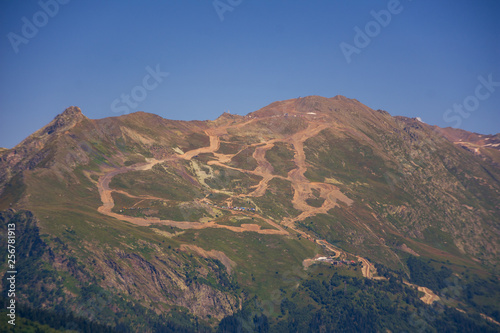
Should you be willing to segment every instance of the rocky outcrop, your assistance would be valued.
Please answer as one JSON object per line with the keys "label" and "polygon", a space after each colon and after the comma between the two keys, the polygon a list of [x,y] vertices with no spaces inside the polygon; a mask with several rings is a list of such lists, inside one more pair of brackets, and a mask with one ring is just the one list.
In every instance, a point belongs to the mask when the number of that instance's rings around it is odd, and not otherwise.
{"label": "rocky outcrop", "polygon": [[49,161],[54,154],[54,149],[49,149],[48,145],[60,135],[74,127],[79,123],[89,119],[84,116],[79,108],[75,106],[71,106],[62,113],[57,116],[46,126],[32,134],[12,149],[0,151],[0,195],[2,192],[3,185],[7,183],[14,176],[20,172],[36,168],[42,161]]}
{"label": "rocky outcrop", "polygon": [[179,306],[187,308],[191,313],[203,318],[212,317],[220,319],[235,312],[239,306],[239,300],[222,281],[218,281],[217,287],[198,282],[208,275],[215,276],[225,276],[225,270],[221,270],[215,265],[210,265],[210,263],[200,258],[198,268],[194,268],[186,264],[186,262],[176,256],[175,251],[167,254],[160,251],[153,257],[147,259],[139,254],[118,250],[113,254],[90,247],[89,248],[94,254],[91,269],[101,275],[101,280],[100,284],[104,289],[124,295],[133,299],[147,301],[142,304],[161,304],[171,306]]}

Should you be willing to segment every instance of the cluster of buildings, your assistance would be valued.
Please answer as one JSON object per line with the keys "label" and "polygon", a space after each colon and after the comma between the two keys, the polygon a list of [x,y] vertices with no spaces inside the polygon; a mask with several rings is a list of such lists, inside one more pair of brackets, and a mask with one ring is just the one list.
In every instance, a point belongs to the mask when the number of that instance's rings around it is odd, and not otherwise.
{"label": "cluster of buildings", "polygon": [[138,210],[143,208],[139,207],[129,207],[131,208],[122,207],[122,209],[120,211],[121,214],[124,210]]}
{"label": "cluster of buildings", "polygon": [[255,212],[256,210],[255,208],[251,207],[242,207],[224,206],[220,206],[216,204],[208,203],[206,204],[213,206],[217,208],[234,210],[237,211],[246,211]]}
{"label": "cluster of buildings", "polygon": [[355,261],[351,260],[335,260],[335,258],[331,257],[320,257],[315,260],[317,261],[329,263],[333,265],[355,265],[356,263]]}

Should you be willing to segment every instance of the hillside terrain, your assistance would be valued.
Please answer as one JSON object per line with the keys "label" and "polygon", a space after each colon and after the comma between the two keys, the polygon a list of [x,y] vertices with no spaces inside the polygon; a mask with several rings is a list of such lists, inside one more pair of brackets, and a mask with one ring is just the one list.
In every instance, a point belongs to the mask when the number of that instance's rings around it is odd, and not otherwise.
{"label": "hillside terrain", "polygon": [[[245,116],[225,113],[213,121],[172,121],[144,112],[96,120],[86,118],[78,107],[71,107],[12,149],[0,149],[0,210],[2,250],[7,253],[7,224],[16,224],[17,263],[17,300],[22,307],[21,316],[27,325],[48,325],[54,330],[93,327],[93,331],[233,332],[239,330],[265,332],[372,331],[500,331],[499,253],[500,249],[500,137],[427,125],[416,118],[394,117],[384,110],[373,110],[354,99],[338,96],[331,98],[311,96],[276,102]],[[0,258],[4,303],[6,298],[7,257]]]}

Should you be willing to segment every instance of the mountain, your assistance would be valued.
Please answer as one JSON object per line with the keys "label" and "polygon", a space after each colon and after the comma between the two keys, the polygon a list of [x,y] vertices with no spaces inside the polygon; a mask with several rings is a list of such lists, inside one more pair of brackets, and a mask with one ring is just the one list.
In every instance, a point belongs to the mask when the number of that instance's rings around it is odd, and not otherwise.
{"label": "mountain", "polygon": [[[78,107],[71,107],[12,149],[0,150],[0,210],[2,247],[7,245],[7,225],[16,224],[16,297],[25,319],[63,329],[68,321],[80,329],[96,324],[94,331],[233,331],[239,328],[247,331],[432,330],[451,327],[497,331],[500,319],[499,298],[500,135],[484,135],[428,125],[415,118],[394,117],[384,110],[374,110],[353,99],[340,96],[329,98],[313,96],[277,102],[244,116],[225,113],[213,121],[172,121],[144,112],[95,120],[86,118]],[[3,274],[9,270],[6,257],[0,260]],[[5,303],[9,284],[3,282]]]}

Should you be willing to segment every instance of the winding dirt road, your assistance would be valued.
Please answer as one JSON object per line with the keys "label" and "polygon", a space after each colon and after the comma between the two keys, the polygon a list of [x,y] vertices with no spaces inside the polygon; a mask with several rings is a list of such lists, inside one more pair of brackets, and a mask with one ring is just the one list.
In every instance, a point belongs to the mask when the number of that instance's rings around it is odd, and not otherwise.
{"label": "winding dirt road", "polygon": [[[153,224],[162,224],[184,229],[219,228],[225,228],[236,232],[251,231],[263,234],[275,234],[286,235],[290,233],[283,228],[281,224],[310,240],[314,240],[311,236],[304,232],[295,228],[295,222],[321,213],[325,213],[338,205],[338,200],[350,205],[353,201],[345,196],[338,188],[331,184],[314,182],[310,182],[304,175],[307,169],[306,157],[303,148],[303,142],[316,135],[322,130],[329,126],[321,123],[309,123],[307,128],[287,138],[270,140],[266,142],[256,143],[247,146],[256,146],[253,156],[257,163],[257,167],[253,170],[248,170],[232,167],[227,165],[236,154],[223,154],[217,153],[220,147],[220,136],[226,134],[228,128],[239,128],[257,120],[255,118],[249,121],[235,125],[228,125],[209,129],[205,131],[210,140],[209,146],[196,149],[172,156],[165,160],[148,159],[146,163],[139,164],[112,170],[101,176],[98,181],[98,187],[102,203],[98,210],[102,214],[138,225],[145,226]],[[277,229],[261,229],[257,224],[244,224],[240,227],[221,225],[214,222],[197,222],[162,220],[158,218],[144,218],[134,217],[113,213],[114,202],[111,193],[115,192],[142,199],[163,199],[147,196],[132,196],[124,191],[111,189],[109,185],[114,176],[127,172],[151,169],[156,164],[171,160],[190,160],[201,153],[213,153],[217,160],[209,161],[207,165],[215,165],[262,177],[262,179],[251,193],[238,195],[237,197],[261,197],[267,190],[269,181],[276,177],[291,181],[294,193],[292,203],[295,209],[302,211],[300,215],[294,218],[285,218],[281,223],[277,223],[267,218],[256,215]],[[265,157],[267,151],[273,148],[275,143],[280,141],[290,143],[294,149],[294,161],[296,168],[290,171],[287,177],[275,175],[273,167]],[[321,207],[313,207],[307,204],[306,200],[312,196],[312,189],[318,189],[324,201]],[[342,253],[339,249],[335,248],[336,253]]]}
{"label": "winding dirt road", "polygon": [[358,256],[358,261],[362,262],[362,266],[361,270],[362,270],[363,277],[370,279],[374,278],[373,277],[372,271],[371,267],[372,267],[371,263],[367,260],[363,258]]}
{"label": "winding dirt road", "polygon": [[[322,246],[329,251],[335,252],[334,258],[345,259],[348,254],[324,240],[318,240],[302,230],[296,228],[295,223],[319,214],[325,214],[331,209],[339,205],[338,200],[350,206],[354,201],[343,194],[337,187],[331,184],[318,182],[310,182],[304,175],[307,170],[307,163],[303,143],[308,139],[313,137],[330,126],[323,123],[309,123],[307,128],[283,139],[275,139],[264,142],[251,144],[244,148],[255,146],[253,157],[257,162],[257,167],[253,170],[246,170],[226,165],[237,154],[225,154],[217,153],[220,147],[220,136],[226,134],[228,128],[239,128],[253,122],[257,121],[257,117],[246,122],[235,125],[228,125],[209,129],[205,131],[210,140],[209,146],[196,149],[172,156],[163,160],[147,159],[145,163],[109,170],[99,178],[97,184],[102,203],[98,210],[102,214],[140,226],[149,226],[153,224],[161,224],[183,229],[221,228],[230,230],[234,232],[255,232],[260,234],[277,235],[289,235],[291,230],[305,238]],[[262,179],[251,193],[238,195],[233,197],[259,197],[264,195],[268,188],[268,183],[275,177],[290,181],[294,192],[292,202],[294,208],[302,212],[295,218],[285,218],[279,223],[255,213],[231,211],[231,213],[259,218],[276,229],[262,229],[258,224],[243,224],[239,227],[219,224],[213,221],[209,222],[197,222],[162,220],[158,218],[140,218],[113,213],[114,202],[112,192],[120,193],[130,197],[145,200],[168,200],[147,195],[135,196],[121,190],[110,189],[109,185],[113,177],[126,172],[150,170],[156,164],[180,159],[189,160],[202,153],[213,153],[217,160],[208,161],[207,165],[215,165],[262,177]],[[273,167],[265,157],[267,151],[273,148],[276,142],[287,142],[294,148],[294,161],[296,168],[290,171],[286,177],[275,175]],[[374,277],[376,271],[369,261],[357,255],[358,261],[363,263],[362,272],[363,276],[369,279],[385,279],[382,277]],[[441,299],[429,289],[405,282],[426,294],[420,299],[428,305]],[[318,190],[324,201],[320,207],[314,207],[307,204],[306,200],[312,197],[312,189]],[[217,251],[202,253],[207,256],[216,257],[228,261],[224,263],[230,272],[233,263],[224,254]],[[204,250],[184,244],[184,248],[199,252]],[[309,266],[315,259],[306,259]]]}
{"label": "winding dirt road", "polygon": [[420,298],[421,301],[427,304],[431,304],[436,301],[440,301],[440,297],[433,292],[433,291],[426,287],[422,287],[408,282],[404,282],[405,284],[414,288],[417,288],[417,290],[424,293],[424,296]]}

